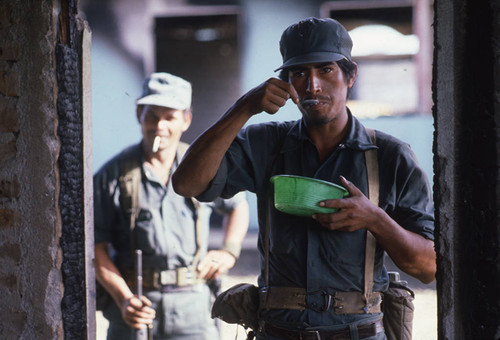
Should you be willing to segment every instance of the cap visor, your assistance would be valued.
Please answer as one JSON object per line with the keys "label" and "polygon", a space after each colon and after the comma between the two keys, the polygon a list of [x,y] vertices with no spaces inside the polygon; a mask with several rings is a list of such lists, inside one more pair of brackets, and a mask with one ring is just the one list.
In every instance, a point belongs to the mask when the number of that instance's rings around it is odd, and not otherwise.
{"label": "cap visor", "polygon": [[316,52],[294,57],[289,59],[283,64],[278,68],[273,71],[275,72],[282,69],[300,65],[314,63],[332,62],[344,59],[350,59],[345,56],[341,54],[329,52]]}
{"label": "cap visor", "polygon": [[185,103],[175,98],[163,95],[157,95],[153,94],[139,99],[136,101],[136,105],[148,105],[159,106],[179,110],[183,110],[188,109]]}

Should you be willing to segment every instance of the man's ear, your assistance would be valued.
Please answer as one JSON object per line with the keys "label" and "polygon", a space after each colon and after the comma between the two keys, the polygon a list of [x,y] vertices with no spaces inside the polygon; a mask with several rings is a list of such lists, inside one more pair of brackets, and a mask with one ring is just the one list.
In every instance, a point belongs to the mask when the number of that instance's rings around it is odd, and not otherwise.
{"label": "man's ear", "polygon": [[139,123],[140,125],[141,123],[141,118],[144,106],[145,105],[137,105],[136,110],[136,116]]}
{"label": "man's ear", "polygon": [[185,110],[183,115],[184,119],[183,129],[181,130],[184,132],[188,129],[191,124],[192,120],[192,112],[191,108],[186,110]]}
{"label": "man's ear", "polygon": [[352,88],[352,87],[354,84],[357,76],[358,70],[358,64],[353,61],[352,63],[355,67],[353,74],[351,78],[348,82],[348,88]]}

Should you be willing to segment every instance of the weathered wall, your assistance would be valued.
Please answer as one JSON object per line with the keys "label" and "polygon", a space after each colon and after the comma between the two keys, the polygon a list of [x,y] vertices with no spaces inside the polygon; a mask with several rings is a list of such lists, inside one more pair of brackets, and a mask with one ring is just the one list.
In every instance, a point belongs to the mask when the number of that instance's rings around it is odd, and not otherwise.
{"label": "weathered wall", "polygon": [[435,49],[433,90],[434,94],[435,142],[434,148],[435,192],[437,227],[438,274],[437,281],[438,295],[439,339],[459,340],[464,339],[500,339],[499,305],[500,269],[500,240],[499,229],[500,193],[499,161],[500,85],[500,6],[497,0],[482,1],[462,0],[458,1],[435,1]]}
{"label": "weathered wall", "polygon": [[0,339],[91,339],[95,337],[94,276],[91,264],[93,258],[92,205],[90,153],[90,112],[85,109],[90,107],[89,81],[90,32],[85,22],[78,18],[77,0],[47,1],[6,1],[0,3],[0,286]]}
{"label": "weathered wall", "polygon": [[59,19],[60,34],[56,43],[56,69],[58,90],[57,99],[57,109],[59,122],[57,132],[61,144],[58,161],[60,190],[59,204],[62,226],[60,245],[63,257],[61,268],[63,276],[64,294],[61,304],[65,339],[93,339],[95,330],[95,277],[93,263],[93,248],[92,179],[90,160],[90,123],[90,101],[88,90],[90,90],[90,71],[87,67],[90,63],[90,31],[86,23],[78,18],[77,1],[62,1]]}
{"label": "weathered wall", "polygon": [[0,339],[51,339],[60,338],[62,330],[60,302],[63,290],[60,270],[61,254],[58,244],[61,228],[58,211],[58,183],[57,160],[59,145],[56,134],[57,118],[55,103],[56,85],[54,44],[56,33],[54,25],[52,2],[42,1],[3,1],[0,7],[0,96],[0,298]]}

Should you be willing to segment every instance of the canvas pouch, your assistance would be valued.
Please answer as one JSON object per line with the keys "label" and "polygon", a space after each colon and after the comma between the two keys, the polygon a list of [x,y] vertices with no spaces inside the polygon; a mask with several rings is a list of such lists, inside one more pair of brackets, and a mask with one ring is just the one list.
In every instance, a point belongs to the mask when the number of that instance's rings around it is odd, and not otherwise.
{"label": "canvas pouch", "polygon": [[383,294],[382,309],[384,314],[383,321],[386,335],[388,340],[412,340],[412,331],[414,312],[414,306],[413,301],[416,295],[408,286],[406,281],[391,281],[388,290]]}
{"label": "canvas pouch", "polygon": [[218,295],[213,304],[211,314],[213,318],[218,318],[228,323],[233,324],[235,323],[241,325],[245,328],[250,328],[256,331],[258,327],[259,293],[258,287],[254,285],[246,283],[241,283],[232,287]]}

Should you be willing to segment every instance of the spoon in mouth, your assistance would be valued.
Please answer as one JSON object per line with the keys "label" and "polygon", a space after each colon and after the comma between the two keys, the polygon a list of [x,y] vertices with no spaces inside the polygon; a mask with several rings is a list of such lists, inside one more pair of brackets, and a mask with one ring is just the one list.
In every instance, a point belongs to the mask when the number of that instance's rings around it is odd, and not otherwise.
{"label": "spoon in mouth", "polygon": [[319,104],[319,100],[315,99],[306,99],[301,101],[302,106],[311,106]]}

